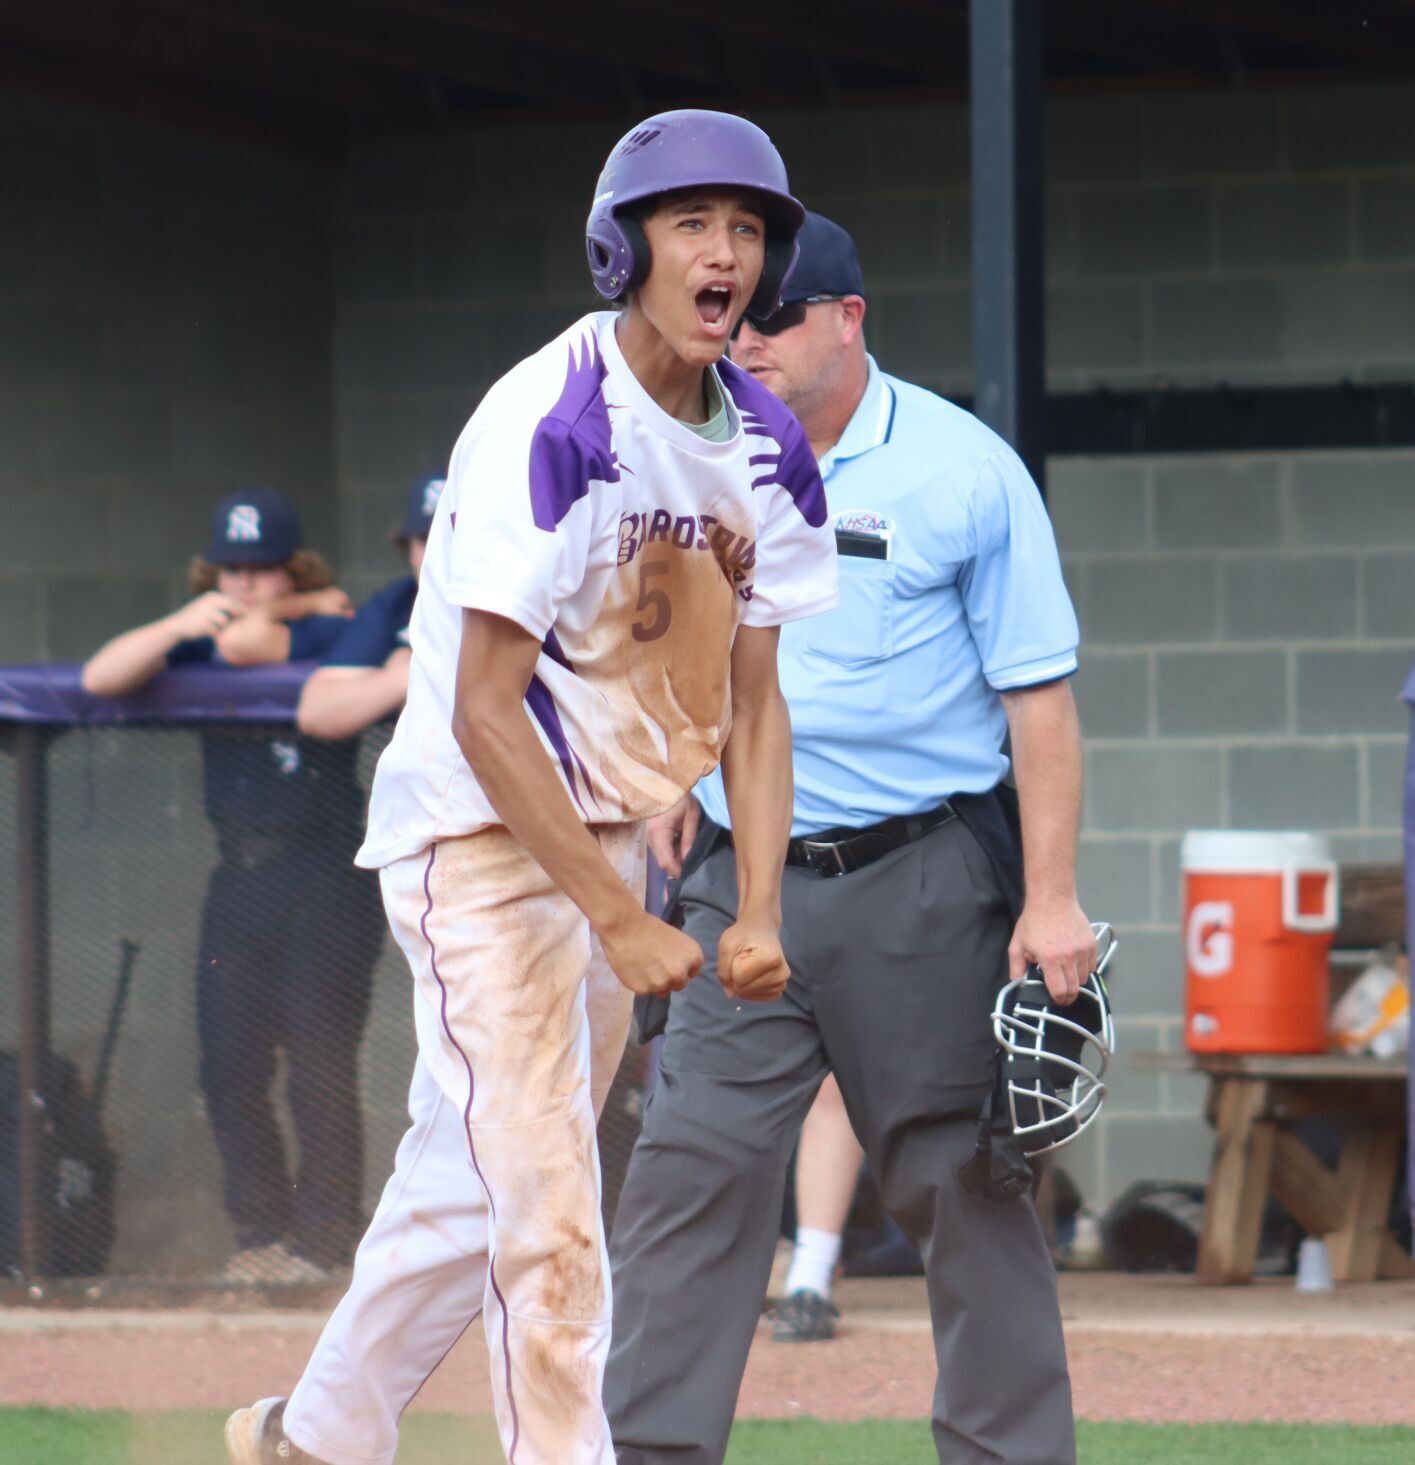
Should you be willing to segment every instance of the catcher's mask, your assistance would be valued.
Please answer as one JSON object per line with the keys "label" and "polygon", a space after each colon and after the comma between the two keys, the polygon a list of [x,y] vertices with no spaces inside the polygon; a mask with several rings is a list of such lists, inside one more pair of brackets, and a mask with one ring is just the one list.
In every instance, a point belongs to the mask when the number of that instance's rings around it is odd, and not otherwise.
{"label": "catcher's mask", "polygon": [[1102,1079],[1117,1040],[1103,975],[1119,943],[1107,923],[1094,923],[1100,953],[1095,971],[1086,979],[1073,1003],[1063,1007],[1053,1001],[1038,969],[1030,968],[1024,978],[1009,983],[1000,990],[993,1013],[993,1032],[1002,1051],[1002,1084],[1014,1133],[1030,1158],[1070,1142],[1088,1127],[1100,1111],[1107,1089]]}
{"label": "catcher's mask", "polygon": [[999,991],[993,1015],[994,1034],[999,1045],[997,1075],[980,1111],[975,1152],[958,1172],[965,1190],[998,1202],[1014,1199],[1032,1188],[1035,1175],[1029,1160],[1072,1140],[1095,1119],[1107,1090],[1101,1079],[1115,1046],[1114,1027],[1103,975],[1119,943],[1108,923],[1093,923],[1100,953],[1095,967],[1072,1004],[1062,1008],[1052,1000],[1039,970],[1032,966],[1023,979],[1009,983]]}

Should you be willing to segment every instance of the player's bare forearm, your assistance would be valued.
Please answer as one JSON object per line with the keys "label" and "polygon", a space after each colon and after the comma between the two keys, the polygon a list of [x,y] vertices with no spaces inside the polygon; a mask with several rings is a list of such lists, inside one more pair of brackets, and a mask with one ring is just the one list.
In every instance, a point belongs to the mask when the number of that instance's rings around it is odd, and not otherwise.
{"label": "player's bare forearm", "polygon": [[224,660],[234,667],[288,661],[291,644],[291,633],[288,625],[273,616],[269,608],[263,606],[252,609],[219,632],[216,637],[216,648]]}
{"label": "player's bare forearm", "polygon": [[1069,1001],[1095,963],[1095,941],[1076,896],[1076,861],[1083,782],[1081,733],[1070,681],[1059,681],[1002,695],[1009,726],[1022,823],[1026,901],[1010,950],[1012,974],[1018,977],[1029,962],[1039,964],[1054,996]]}
{"label": "player's bare forearm", "polygon": [[120,696],[143,686],[166,666],[168,655],[183,638],[176,616],[166,618],[123,633],[109,641],[84,664],[81,675],[82,686],[91,694],[101,696]]}
{"label": "player's bare forearm", "polygon": [[793,786],[789,711],[777,681],[776,658],[778,629],[742,628],[738,633],[732,655],[732,730],[722,756],[722,773],[732,826],[739,887],[738,921],[765,920],[779,927],[781,917],[780,886],[792,818]]}
{"label": "player's bare forearm", "polygon": [[493,614],[464,610],[453,724],[454,737],[493,809],[512,836],[526,849],[560,890],[582,911],[601,941],[608,962],[625,985],[638,993],[681,990],[701,964],[701,953],[694,942],[646,913],[640,893],[631,892],[605,857],[596,839],[576,814],[564,785],[549,756],[527,756],[542,748],[524,704],[541,644],[519,625]]}
{"label": "player's bare forearm", "polygon": [[318,669],[304,685],[297,711],[297,724],[301,732],[325,739],[341,739],[351,737],[400,710],[406,698],[409,652],[402,648],[382,667],[329,666]]}
{"label": "player's bare forearm", "polygon": [[719,941],[719,977],[730,994],[755,1000],[774,1000],[784,989],[790,974],[780,945],[782,872],[792,819],[793,787],[789,712],[776,679],[777,628],[741,628],[732,655],[733,726],[721,763],[731,819],[738,880],[738,916]]}

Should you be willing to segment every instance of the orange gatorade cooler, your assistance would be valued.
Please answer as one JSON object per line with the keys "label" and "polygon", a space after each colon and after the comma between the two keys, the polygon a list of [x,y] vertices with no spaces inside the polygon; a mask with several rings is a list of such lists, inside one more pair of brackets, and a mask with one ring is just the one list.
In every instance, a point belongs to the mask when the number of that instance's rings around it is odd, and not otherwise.
{"label": "orange gatorade cooler", "polygon": [[1318,835],[1299,832],[1192,831],[1182,840],[1181,857],[1186,974],[1186,1043],[1192,1052],[1301,1053],[1326,1050],[1329,996],[1328,954],[1337,922],[1340,881],[1326,841]]}

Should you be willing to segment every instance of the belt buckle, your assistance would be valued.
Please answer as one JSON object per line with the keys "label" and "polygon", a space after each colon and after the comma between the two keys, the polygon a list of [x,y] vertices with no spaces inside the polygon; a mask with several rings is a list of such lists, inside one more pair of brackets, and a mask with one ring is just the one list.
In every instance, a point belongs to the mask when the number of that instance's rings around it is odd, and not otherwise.
{"label": "belt buckle", "polygon": [[[800,844],[801,848],[809,853],[812,863],[812,868],[825,878],[831,878],[848,874],[841,852],[841,845],[837,842],[820,842],[802,838]],[[832,857],[836,868],[832,870],[818,868],[817,860],[824,860],[826,856]]]}

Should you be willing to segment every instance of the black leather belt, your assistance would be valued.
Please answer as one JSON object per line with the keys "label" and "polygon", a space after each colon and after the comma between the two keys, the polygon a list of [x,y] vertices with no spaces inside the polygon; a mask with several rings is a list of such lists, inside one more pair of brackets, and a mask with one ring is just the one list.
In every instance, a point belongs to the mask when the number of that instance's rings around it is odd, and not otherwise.
{"label": "black leather belt", "polygon": [[788,866],[805,868],[822,877],[834,877],[850,874],[872,863],[891,851],[913,842],[958,817],[951,803],[945,802],[935,808],[917,815],[895,816],[863,828],[834,828],[791,840],[787,846],[786,862]]}

